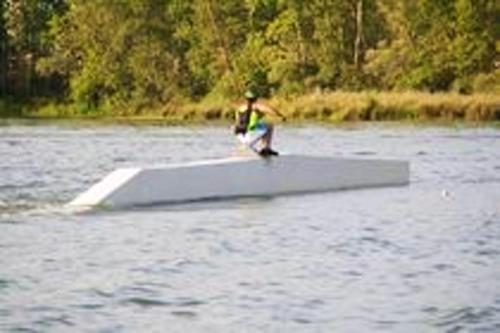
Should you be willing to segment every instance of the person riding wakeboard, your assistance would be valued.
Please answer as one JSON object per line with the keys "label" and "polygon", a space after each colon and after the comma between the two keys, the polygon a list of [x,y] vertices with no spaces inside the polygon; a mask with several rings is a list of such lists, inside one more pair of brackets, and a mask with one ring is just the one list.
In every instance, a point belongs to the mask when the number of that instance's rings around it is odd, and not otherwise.
{"label": "person riding wakeboard", "polygon": [[[286,122],[286,117],[276,109],[267,105],[261,103],[257,103],[258,94],[252,90],[248,90],[245,94],[246,103],[237,108],[235,118],[234,132],[238,139],[254,151],[258,152],[262,156],[276,156],[280,154],[271,148],[274,128],[273,124],[264,121],[263,118],[266,113],[272,113],[280,117]],[[259,141],[262,141],[264,147],[260,150],[257,150],[256,145]]]}

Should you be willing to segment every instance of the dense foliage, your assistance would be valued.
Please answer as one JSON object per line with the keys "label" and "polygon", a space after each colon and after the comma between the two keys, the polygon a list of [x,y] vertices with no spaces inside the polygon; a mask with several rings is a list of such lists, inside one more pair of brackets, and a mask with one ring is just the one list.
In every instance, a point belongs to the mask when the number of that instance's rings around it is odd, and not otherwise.
{"label": "dense foliage", "polygon": [[453,90],[464,93],[479,91],[499,92],[498,50],[500,11],[496,0],[192,0],[0,0],[0,97],[24,100],[38,99],[63,101],[76,105],[84,111],[127,109],[138,111],[149,108],[201,100],[234,97],[249,86],[254,86],[264,95],[299,95],[320,90],[407,90],[444,91]]}

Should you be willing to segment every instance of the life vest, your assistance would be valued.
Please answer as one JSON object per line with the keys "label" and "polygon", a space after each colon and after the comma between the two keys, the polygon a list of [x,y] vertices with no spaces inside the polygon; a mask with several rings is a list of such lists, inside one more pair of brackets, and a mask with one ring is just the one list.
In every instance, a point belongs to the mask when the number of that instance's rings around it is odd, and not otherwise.
{"label": "life vest", "polygon": [[235,121],[236,119],[234,130],[235,134],[246,134],[247,131],[252,130],[256,127],[260,117],[258,110],[248,106],[245,108],[240,108],[236,110]]}

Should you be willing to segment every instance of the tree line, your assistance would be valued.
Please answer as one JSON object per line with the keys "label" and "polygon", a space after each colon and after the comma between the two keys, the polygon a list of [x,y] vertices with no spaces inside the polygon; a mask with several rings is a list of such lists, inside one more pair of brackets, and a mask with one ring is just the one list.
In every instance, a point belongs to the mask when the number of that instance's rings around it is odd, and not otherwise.
{"label": "tree line", "polygon": [[251,86],[265,96],[278,95],[287,96],[302,95],[310,92],[343,90],[356,91],[368,89],[387,90],[458,91],[464,93],[479,91],[499,91],[499,69],[500,9],[497,0],[192,0],[0,0],[0,98],[12,98],[23,101],[37,100],[56,101],[77,105],[84,110],[127,108],[138,110],[162,105],[222,98],[233,98]]}

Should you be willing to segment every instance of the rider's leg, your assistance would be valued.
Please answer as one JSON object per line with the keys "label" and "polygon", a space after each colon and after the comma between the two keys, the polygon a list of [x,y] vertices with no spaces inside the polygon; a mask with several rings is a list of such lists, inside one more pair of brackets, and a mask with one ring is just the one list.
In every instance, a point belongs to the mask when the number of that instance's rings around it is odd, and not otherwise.
{"label": "rider's leg", "polygon": [[272,142],[273,132],[274,128],[272,124],[266,124],[267,126],[266,132],[263,136],[262,139],[264,144],[264,148],[266,148],[270,149],[272,144]]}
{"label": "rider's leg", "polygon": [[266,128],[266,132],[262,138],[263,144],[264,144],[264,148],[260,151],[260,154],[264,156],[274,156],[278,155],[278,152],[274,151],[271,147],[272,143],[273,133],[274,128],[272,124],[267,124]]}

